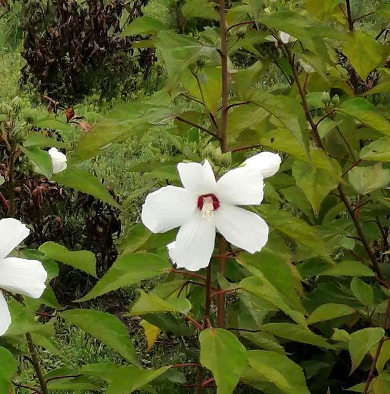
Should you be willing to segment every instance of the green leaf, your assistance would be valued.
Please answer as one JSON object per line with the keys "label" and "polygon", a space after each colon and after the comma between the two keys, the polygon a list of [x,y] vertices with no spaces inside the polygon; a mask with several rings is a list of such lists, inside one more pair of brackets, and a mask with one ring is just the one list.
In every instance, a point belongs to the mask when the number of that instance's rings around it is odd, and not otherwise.
{"label": "green leaf", "polygon": [[121,253],[132,253],[136,251],[150,238],[152,234],[142,223],[138,223],[131,231],[129,235],[125,238],[120,240],[119,249]]}
{"label": "green leaf", "polygon": [[96,259],[93,253],[89,251],[81,250],[83,251],[70,251],[65,247],[61,245],[57,244],[53,242],[46,242],[39,247],[39,251],[43,253],[47,256],[64,264],[68,265],[85,272],[95,277],[96,277]]}
{"label": "green leaf", "polygon": [[361,78],[365,81],[372,70],[379,66],[383,65],[387,54],[386,47],[379,44],[375,38],[369,34],[359,31],[355,31],[351,40],[344,45],[343,52],[348,58],[348,59]]}
{"label": "green leaf", "polygon": [[156,313],[152,314],[149,314],[142,317],[151,324],[159,328],[164,332],[169,332],[179,336],[192,337],[194,333],[193,327],[188,326],[184,320],[175,316],[171,314],[161,313]]}
{"label": "green leaf", "polygon": [[21,149],[26,156],[27,156],[29,160],[33,165],[35,173],[41,174],[48,178],[52,177],[52,161],[48,153],[36,146],[32,146],[28,147],[21,147]]}
{"label": "green leaf", "polygon": [[190,65],[196,62],[200,57],[209,56],[215,51],[215,48],[206,47],[197,39],[188,36],[176,34],[174,32],[166,30],[160,32],[155,40],[155,44],[166,66],[169,80],[172,87],[176,85],[181,76],[182,72]]}
{"label": "green leaf", "polygon": [[306,150],[308,146],[307,127],[306,123],[300,103],[298,99],[282,95],[271,94],[262,89],[256,89],[249,95],[248,100],[252,103],[262,108],[278,121],[278,126],[289,130],[293,135],[301,146]]}
{"label": "green leaf", "polygon": [[202,331],[199,336],[200,348],[200,360],[202,364],[212,372],[217,386],[217,394],[232,394],[240,378],[247,367],[247,356],[245,347],[241,343],[234,334],[223,329],[215,329],[209,328]]}
{"label": "green leaf", "polygon": [[321,2],[319,2],[316,0],[305,0],[305,4],[306,8],[310,14],[319,19],[323,19],[325,18],[327,14],[332,14],[332,10],[333,12],[339,4],[343,2],[343,0],[325,0]]}
{"label": "green leaf", "polygon": [[292,168],[292,172],[297,184],[302,190],[313,207],[314,213],[318,215],[323,201],[330,192],[338,186],[339,182],[331,176],[328,171],[321,169],[315,168],[310,164],[305,162],[295,161]]}
{"label": "green leaf", "polygon": [[180,179],[179,174],[178,176],[177,166],[175,165],[167,165],[169,166],[165,166],[159,167],[148,173],[147,174],[148,177],[159,179],[175,181],[179,181]]}
{"label": "green leaf", "polygon": [[115,261],[110,269],[88,294],[79,300],[77,301],[80,302],[87,301],[114,290],[137,283],[143,280],[147,279],[169,272],[171,266],[169,262],[153,254],[144,253],[146,254],[123,254]]}
{"label": "green leaf", "polygon": [[77,376],[79,377],[74,377],[59,379],[52,380],[48,382],[47,387],[50,390],[64,390],[74,392],[78,392],[79,390],[84,391],[88,390],[89,391],[99,391],[103,388],[96,383],[90,380],[84,376]]}
{"label": "green leaf", "polygon": [[121,356],[134,365],[138,365],[132,343],[129,338],[128,330],[125,324],[121,322],[118,318],[110,314],[90,309],[76,309],[72,310],[68,310],[60,313],[60,316],[67,321],[75,325],[84,331],[113,349],[118,352]]}
{"label": "green leaf", "polygon": [[89,376],[105,380],[109,382],[106,392],[108,394],[128,394],[140,389],[160,376],[170,369],[170,366],[160,368],[156,370],[146,370],[131,366],[121,366],[114,364],[103,363],[101,364],[92,364],[83,366],[80,371],[82,373]]}
{"label": "green leaf", "polygon": [[[183,87],[188,91],[190,95],[203,102],[208,110],[215,115],[219,106],[222,86],[221,73],[221,69],[218,67],[205,67],[194,75],[189,70],[183,73],[182,80]],[[192,0],[195,1],[199,0]]]}
{"label": "green leaf", "polygon": [[301,303],[301,301],[298,295],[298,290],[302,290],[298,279],[297,281],[295,275],[293,266],[289,259],[284,256],[280,253],[274,253],[264,248],[260,253],[253,254],[245,253],[241,253],[237,259],[238,263],[249,269],[252,274],[256,275],[258,271],[279,291],[285,296],[291,306],[305,314],[306,312]]}
{"label": "green leaf", "polygon": [[368,307],[369,306],[373,303],[374,299],[374,292],[372,287],[358,278],[354,277],[351,282],[351,289],[354,295],[363,305]]}
{"label": "green leaf", "polygon": [[73,127],[69,124],[65,122],[63,122],[50,116],[46,118],[42,119],[43,118],[33,121],[33,125],[39,128],[46,129],[53,129],[62,131],[67,132],[72,132],[74,131]]}
{"label": "green leaf", "polygon": [[16,374],[17,370],[17,365],[15,360],[12,355],[6,348],[0,347],[0,366],[1,364],[0,373],[0,393],[10,393],[11,381],[12,377]]}
{"label": "green leaf", "polygon": [[250,366],[265,380],[273,384],[283,393],[290,394],[294,394],[298,393],[303,394],[311,394],[307,388],[303,371],[301,367],[285,356],[272,351],[258,350],[248,351],[248,361]]}
{"label": "green leaf", "polygon": [[183,314],[188,314],[191,308],[191,304],[189,300],[185,298],[171,298],[164,300],[157,295],[153,293],[146,293],[140,289],[140,296],[138,300],[134,303],[130,309],[130,315],[136,315],[141,316],[146,314],[164,312],[179,312]]}
{"label": "green leaf", "polygon": [[66,148],[67,146],[64,142],[58,141],[51,138],[47,137],[42,134],[38,132],[31,131],[28,135],[26,139],[23,143],[23,145],[25,148],[33,146],[42,147],[49,147]]}
{"label": "green leaf", "polygon": [[357,166],[353,168],[348,174],[348,179],[351,184],[358,193],[363,195],[382,188],[387,185],[390,181],[390,170],[382,168],[382,164],[378,162],[375,166],[365,167],[361,167]]}
{"label": "green leaf", "polygon": [[359,157],[363,160],[379,161],[390,162],[390,137],[382,137],[362,148],[360,152]]}
{"label": "green leaf", "polygon": [[390,135],[390,123],[379,111],[372,103],[365,99],[360,97],[357,97],[345,100],[337,110],[340,112],[345,113],[352,116],[361,122],[385,134]]}
{"label": "green leaf", "polygon": [[306,151],[289,130],[281,128],[278,128],[267,133],[263,135],[260,139],[260,143],[264,146],[272,148],[274,150],[284,152],[289,154],[295,158],[301,160],[306,161],[308,160],[308,156]]}
{"label": "green leaf", "polygon": [[126,27],[121,34],[122,37],[134,35],[147,35],[152,34],[156,35],[159,31],[168,29],[168,26],[158,20],[148,16],[142,16],[137,18],[136,18],[128,25]]}
{"label": "green leaf", "polygon": [[268,224],[271,228],[275,228],[294,240],[306,247],[317,256],[328,256],[329,252],[321,235],[314,227],[297,218],[293,217],[291,213],[270,205],[264,204],[258,208],[260,215]]}
{"label": "green leaf", "polygon": [[390,358],[390,341],[388,340],[383,343],[379,356],[376,366],[378,372],[379,372],[383,371],[387,362]]}
{"label": "green leaf", "polygon": [[65,171],[53,175],[53,180],[63,185],[93,196],[98,199],[102,201],[106,202],[115,207],[120,208],[120,206],[116,200],[112,196],[104,185],[95,177],[86,170],[77,169],[73,167],[71,168],[68,167]]}
{"label": "green leaf", "polygon": [[219,20],[219,15],[215,8],[214,4],[206,0],[189,0],[183,5],[182,10],[183,16],[186,18],[199,18],[206,19]]}
{"label": "green leaf", "polygon": [[351,338],[349,344],[349,350],[351,357],[352,362],[352,366],[351,373],[360,365],[364,358],[366,354],[370,351],[372,347],[378,343],[385,334],[384,329],[377,327],[373,328],[366,328],[352,333]]}
{"label": "green leaf", "polygon": [[251,4],[252,13],[257,27],[259,24],[259,15],[262,8],[264,4],[264,0],[250,0],[250,6]]}
{"label": "green leaf", "polygon": [[249,103],[250,104],[241,105],[233,107],[228,113],[228,132],[229,138],[237,138],[241,130],[248,129],[252,129],[261,122],[265,120],[270,114],[258,105]]}
{"label": "green leaf", "polygon": [[355,313],[354,309],[347,305],[341,304],[327,303],[329,304],[324,304],[315,309],[310,316],[307,321],[308,324],[314,324],[320,322],[334,319]]}
{"label": "green leaf", "polygon": [[309,345],[318,346],[327,349],[331,349],[334,347],[328,343],[326,339],[319,335],[315,334],[308,329],[300,326],[296,324],[288,323],[269,323],[262,326],[261,329],[263,331],[282,338],[302,343],[311,344]]}
{"label": "green leaf", "polygon": [[239,285],[242,289],[247,291],[277,307],[286,314],[299,324],[303,326],[306,326],[304,315],[300,312],[293,309],[288,304],[288,300],[263,276],[259,270],[255,278],[255,276],[245,278],[241,281]]}
{"label": "green leaf", "polygon": [[322,276],[337,276],[335,277],[346,276],[358,277],[361,276],[375,276],[374,272],[366,266],[359,262],[355,261],[341,261],[335,265],[325,270],[318,274]]}
{"label": "green leaf", "polygon": [[172,108],[162,105],[147,103],[132,102],[116,106],[106,117],[96,123],[88,133],[84,133],[78,141],[77,146],[75,150],[68,160],[70,166],[96,156],[104,152],[115,142],[133,137],[146,130],[152,125],[164,124],[174,116]]}

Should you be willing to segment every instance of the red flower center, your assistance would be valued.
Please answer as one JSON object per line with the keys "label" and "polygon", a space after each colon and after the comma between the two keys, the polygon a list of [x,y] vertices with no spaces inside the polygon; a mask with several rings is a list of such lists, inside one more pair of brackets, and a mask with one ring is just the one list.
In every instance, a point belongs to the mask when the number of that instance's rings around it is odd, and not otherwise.
{"label": "red flower center", "polygon": [[218,209],[220,207],[220,203],[218,199],[214,194],[211,193],[209,194],[202,195],[198,197],[197,206],[200,211],[202,211],[204,207],[205,203],[207,205],[212,205],[214,211]]}

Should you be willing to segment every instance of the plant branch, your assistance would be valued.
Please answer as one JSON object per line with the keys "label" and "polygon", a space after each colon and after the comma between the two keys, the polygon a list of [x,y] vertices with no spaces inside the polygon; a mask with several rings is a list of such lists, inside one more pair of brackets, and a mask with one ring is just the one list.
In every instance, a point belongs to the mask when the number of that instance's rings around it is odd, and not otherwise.
{"label": "plant branch", "polygon": [[206,281],[206,278],[204,276],[191,272],[189,272],[181,270],[171,269],[171,271],[169,272],[173,273],[188,276],[200,279],[204,281]]}
{"label": "plant branch", "polygon": [[4,196],[0,191],[0,200],[6,209],[8,213],[9,210],[9,204],[7,200],[6,200]]}
{"label": "plant branch", "polygon": [[14,170],[15,156],[16,152],[15,151],[15,147],[13,146],[10,154],[9,163],[9,177],[8,175],[9,181],[9,205],[8,214],[10,217],[14,217],[15,211],[14,204],[15,206],[15,195],[14,174]]}
{"label": "plant branch", "polygon": [[75,378],[82,376],[81,374],[76,374],[78,375],[66,375],[53,377],[46,380],[46,384],[51,381],[64,379]]}
{"label": "plant branch", "polygon": [[222,102],[221,115],[220,142],[222,153],[226,153],[228,151],[227,144],[227,126],[228,104],[229,75],[228,68],[227,38],[227,33],[225,15],[225,0],[219,0],[220,33],[221,43],[220,54],[221,58],[222,74]]}
{"label": "plant branch", "polygon": [[26,333],[26,338],[31,357],[33,364],[34,369],[36,373],[41,388],[42,394],[47,394],[49,393],[47,387],[40,364],[39,358],[38,358],[35,346],[32,337],[30,333]]}
{"label": "plant branch", "polygon": [[354,21],[352,16],[350,0],[346,0],[347,20],[350,32],[354,30]]}
{"label": "plant branch", "polygon": [[242,22],[234,24],[227,29],[226,32],[228,32],[232,29],[234,28],[243,26],[248,25],[255,24],[255,21],[244,21],[246,22]]}
{"label": "plant branch", "polygon": [[[368,393],[371,382],[374,377],[374,374],[377,362],[383,345],[385,341],[385,336],[383,336],[380,341],[377,348],[375,355],[373,359],[369,373],[364,390],[363,390],[362,394],[366,394]],[[384,318],[382,325],[382,328],[385,330],[387,327],[388,322],[390,314],[390,296],[389,296],[387,304],[387,306]]]}
{"label": "plant branch", "polygon": [[37,394],[41,394],[41,392],[36,388],[25,385],[18,383],[12,381],[12,384],[18,388],[23,388],[31,391]]}
{"label": "plant branch", "polygon": [[211,298],[215,297],[219,297],[220,295],[224,295],[229,293],[233,293],[240,289],[241,288],[233,288],[235,289],[220,290],[216,292],[211,295]]}
{"label": "plant branch", "polygon": [[[309,108],[305,93],[300,82],[298,73],[295,66],[292,54],[288,46],[284,46],[284,50],[293,72],[294,78],[298,88],[299,93],[301,97],[303,109],[307,120],[311,127],[313,136],[317,147],[322,149],[326,154],[327,152],[318,131],[316,123],[315,123],[311,114]],[[377,259],[370,246],[359,221],[355,216],[351,205],[340,183],[337,188],[341,199],[348,211],[366,251],[371,261],[373,268],[380,279],[385,280],[381,272]]]}
{"label": "plant branch", "polygon": [[258,145],[248,146],[246,146],[238,148],[232,149],[231,152],[233,153],[245,150],[247,150],[261,147],[263,145],[259,144]]}
{"label": "plant branch", "polygon": [[188,124],[201,130],[219,140],[220,140],[220,137],[216,134],[204,127],[196,123],[189,120],[185,119],[180,116],[176,116],[176,119],[184,123]]}
{"label": "plant branch", "polygon": [[320,136],[318,132],[317,124],[315,123],[310,111],[305,92],[301,83],[299,77],[297,69],[295,65],[294,59],[290,49],[286,44],[283,47],[291,68],[293,72],[294,78],[302,101],[302,105],[305,113],[306,118],[310,125],[312,130],[313,137],[315,141],[317,146],[325,150]]}
{"label": "plant branch", "polygon": [[202,330],[203,328],[204,327],[200,324],[194,319],[190,316],[189,315],[185,315],[185,319],[192,323],[198,330]]}
{"label": "plant branch", "polygon": [[372,11],[367,13],[366,13],[355,19],[354,19],[353,23],[354,23],[366,17],[373,15],[376,12]]}

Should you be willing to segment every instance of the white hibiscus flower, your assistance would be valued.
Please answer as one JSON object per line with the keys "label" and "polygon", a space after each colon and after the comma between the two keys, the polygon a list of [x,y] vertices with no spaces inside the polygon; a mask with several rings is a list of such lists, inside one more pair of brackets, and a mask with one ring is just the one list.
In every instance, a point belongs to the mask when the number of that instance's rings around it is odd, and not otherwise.
{"label": "white hibiscus flower", "polygon": [[162,233],[180,226],[175,242],[168,245],[169,255],[173,262],[179,267],[183,267],[188,270],[195,271],[208,266],[214,249],[216,230],[223,235],[228,242],[251,253],[259,252],[267,242],[269,230],[265,221],[256,214],[240,207],[247,205],[259,205],[263,198],[264,182],[258,170],[247,166],[239,167],[228,172],[216,181],[210,163],[206,160],[203,165],[199,163],[178,163],[178,170],[183,187],[166,186],[148,195],[142,209],[142,220],[145,226],[154,233]]}
{"label": "white hibiscus flower", "polygon": [[280,155],[269,152],[262,152],[247,159],[243,164],[257,171],[261,174],[263,178],[267,178],[274,175],[279,169],[281,164],[281,160]]}
{"label": "white hibiscus flower", "polygon": [[[20,293],[35,298],[39,298],[45,289],[45,281],[48,275],[39,261],[23,259],[24,258],[7,257],[11,251],[19,245],[29,234],[29,229],[18,220],[10,218],[0,219],[0,288],[13,293]],[[6,301],[0,290],[0,336],[5,333],[11,323],[11,318]]]}
{"label": "white hibiscus flower", "polygon": [[296,38],[285,32],[281,31],[279,36],[282,42],[282,43],[286,44],[294,42],[297,40]]}
{"label": "white hibiscus flower", "polygon": [[67,167],[67,159],[65,154],[61,153],[58,149],[53,147],[47,152],[50,156],[52,161],[53,173],[54,174],[64,171]]}

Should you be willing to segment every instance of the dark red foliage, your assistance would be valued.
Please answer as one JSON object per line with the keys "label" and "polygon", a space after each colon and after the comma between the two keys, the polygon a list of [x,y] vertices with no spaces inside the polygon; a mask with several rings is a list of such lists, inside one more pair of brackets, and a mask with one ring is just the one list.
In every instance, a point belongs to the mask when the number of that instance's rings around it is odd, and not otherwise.
{"label": "dark red foliage", "polygon": [[[124,77],[138,73],[140,67],[138,63],[132,59],[133,51],[131,38],[120,38],[122,14],[128,11],[127,23],[141,14],[141,6],[145,4],[148,0],[136,0],[132,3],[126,3],[122,0],[113,0],[106,5],[103,0],[89,0],[82,5],[73,0],[50,0],[45,8],[39,0],[28,1],[26,6],[24,27],[25,33],[24,48],[22,55],[28,64],[22,70],[25,82],[31,75],[39,91],[63,102],[69,102],[91,92],[100,83],[99,89],[105,89],[105,82],[111,86],[106,89],[112,89],[114,81],[123,82]],[[143,71],[147,72],[154,60],[154,54],[147,49],[141,55]],[[145,53],[147,61],[145,65]],[[96,74],[100,68],[100,74]]]}

